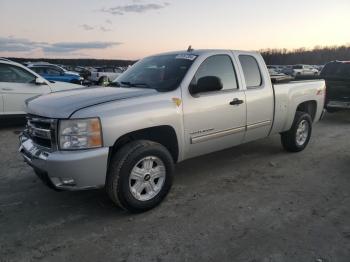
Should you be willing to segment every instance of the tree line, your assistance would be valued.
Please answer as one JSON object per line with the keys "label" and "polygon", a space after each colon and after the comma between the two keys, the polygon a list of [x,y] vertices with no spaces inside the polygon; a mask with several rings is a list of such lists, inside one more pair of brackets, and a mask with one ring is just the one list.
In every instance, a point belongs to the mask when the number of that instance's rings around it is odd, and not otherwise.
{"label": "tree line", "polygon": [[98,67],[107,66],[116,67],[120,66],[121,67],[125,67],[129,65],[131,65],[136,62],[132,60],[123,60],[101,59],[84,59],[86,58],[78,59],[70,59],[48,58],[13,58],[9,57],[8,59],[19,63],[30,62],[46,62],[54,64],[71,66],[75,67],[76,66],[89,66]]}
{"label": "tree line", "polygon": [[[292,50],[282,49],[265,49],[260,51],[265,60],[268,65],[286,65],[301,64],[322,65],[330,61],[339,60],[350,60],[350,45],[343,45],[341,46],[329,46],[325,47],[317,46],[312,49],[300,48]],[[74,66],[127,66],[132,64],[136,61],[130,60],[118,60],[96,59],[61,59],[39,58],[34,59],[24,58],[8,58],[16,62],[20,62],[33,61],[31,62],[45,61],[50,63]]]}
{"label": "tree line", "polygon": [[322,65],[328,62],[338,60],[350,60],[350,45],[344,45],[340,46],[329,46],[325,47],[317,46],[310,50],[303,48],[299,48],[294,50],[280,49],[265,49],[260,51],[266,63],[270,65],[286,65],[301,64]]}

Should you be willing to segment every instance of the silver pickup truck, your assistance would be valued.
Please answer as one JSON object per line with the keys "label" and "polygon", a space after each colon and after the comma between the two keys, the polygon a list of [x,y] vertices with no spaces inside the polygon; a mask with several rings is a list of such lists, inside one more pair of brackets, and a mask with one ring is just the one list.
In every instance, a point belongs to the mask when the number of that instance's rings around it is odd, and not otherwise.
{"label": "silver pickup truck", "polygon": [[141,212],[153,208],[164,199],[171,187],[175,163],[191,158],[276,134],[280,134],[283,148],[294,153],[303,150],[307,145],[311,135],[312,123],[319,120],[323,112],[325,96],[325,81],[309,81],[272,85],[267,68],[260,54],[253,52],[222,50],[190,50],[162,54],[144,58],[115,80],[112,87],[102,88],[92,88],[60,92],[41,96],[26,102],[28,123],[20,138],[20,151],[27,163],[33,167],[37,175],[50,187],[60,190],[78,190],[104,187],[113,201],[120,206],[132,212]]}

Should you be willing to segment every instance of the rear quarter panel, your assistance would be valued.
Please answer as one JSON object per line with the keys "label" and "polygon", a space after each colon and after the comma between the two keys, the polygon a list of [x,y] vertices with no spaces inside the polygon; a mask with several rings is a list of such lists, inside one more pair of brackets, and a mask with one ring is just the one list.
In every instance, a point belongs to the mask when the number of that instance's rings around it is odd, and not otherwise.
{"label": "rear quarter panel", "polygon": [[316,113],[314,118],[314,122],[318,121],[322,113],[324,106],[324,102],[325,82],[322,80],[318,81],[308,81],[294,82],[283,84],[274,85],[275,95],[275,117],[273,126],[271,132],[271,134],[283,132],[288,130],[291,128],[295,115],[297,107],[304,102],[309,101],[315,101],[317,105]]}

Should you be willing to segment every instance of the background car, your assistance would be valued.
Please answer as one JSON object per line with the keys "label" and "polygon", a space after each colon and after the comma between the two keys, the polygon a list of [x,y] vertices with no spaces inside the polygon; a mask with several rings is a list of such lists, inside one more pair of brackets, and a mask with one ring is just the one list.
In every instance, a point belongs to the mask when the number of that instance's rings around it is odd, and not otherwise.
{"label": "background car", "polygon": [[334,112],[343,109],[350,109],[350,61],[334,61],[326,64],[320,74],[320,77],[326,80],[326,87],[327,85],[326,94],[326,109],[330,112]]}
{"label": "background car", "polygon": [[268,72],[269,72],[272,83],[278,83],[289,82],[293,80],[293,77],[277,71],[275,69],[269,68],[268,67]]}
{"label": "background car", "polygon": [[100,68],[96,68],[96,70],[92,71],[91,72],[90,80],[93,82],[98,84],[99,85],[107,85],[110,83],[123,73],[123,72],[121,69],[112,67],[102,67]]}
{"label": "background car", "polygon": [[303,65],[299,64],[301,65],[296,65],[292,66],[292,76],[296,76],[295,77],[299,76],[303,76],[318,75],[319,73],[319,71],[313,67],[309,65]]}
{"label": "background car", "polygon": [[79,73],[71,71],[68,71],[61,67],[53,64],[45,63],[39,63],[41,64],[35,63],[37,64],[29,64],[28,67],[29,68],[37,73],[46,79],[50,81],[56,81],[72,83],[77,84],[82,84],[84,80],[84,78],[79,75]]}
{"label": "background car", "polygon": [[35,72],[24,66],[6,59],[0,59],[0,117],[11,116],[11,117],[18,116],[24,116],[25,114],[24,109],[26,99],[53,92],[74,89],[83,87],[83,86],[74,84],[59,82],[51,82],[46,80]]}

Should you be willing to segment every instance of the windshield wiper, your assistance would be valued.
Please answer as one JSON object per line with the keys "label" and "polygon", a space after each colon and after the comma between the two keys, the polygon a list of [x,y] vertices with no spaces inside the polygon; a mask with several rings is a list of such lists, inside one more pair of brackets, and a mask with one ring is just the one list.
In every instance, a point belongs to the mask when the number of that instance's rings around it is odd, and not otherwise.
{"label": "windshield wiper", "polygon": [[132,87],[132,84],[129,82],[122,82],[114,81],[116,82],[112,82],[107,86],[114,87]]}
{"label": "windshield wiper", "polygon": [[122,81],[121,84],[131,87],[139,87],[152,88],[146,83],[136,83],[126,82]]}

